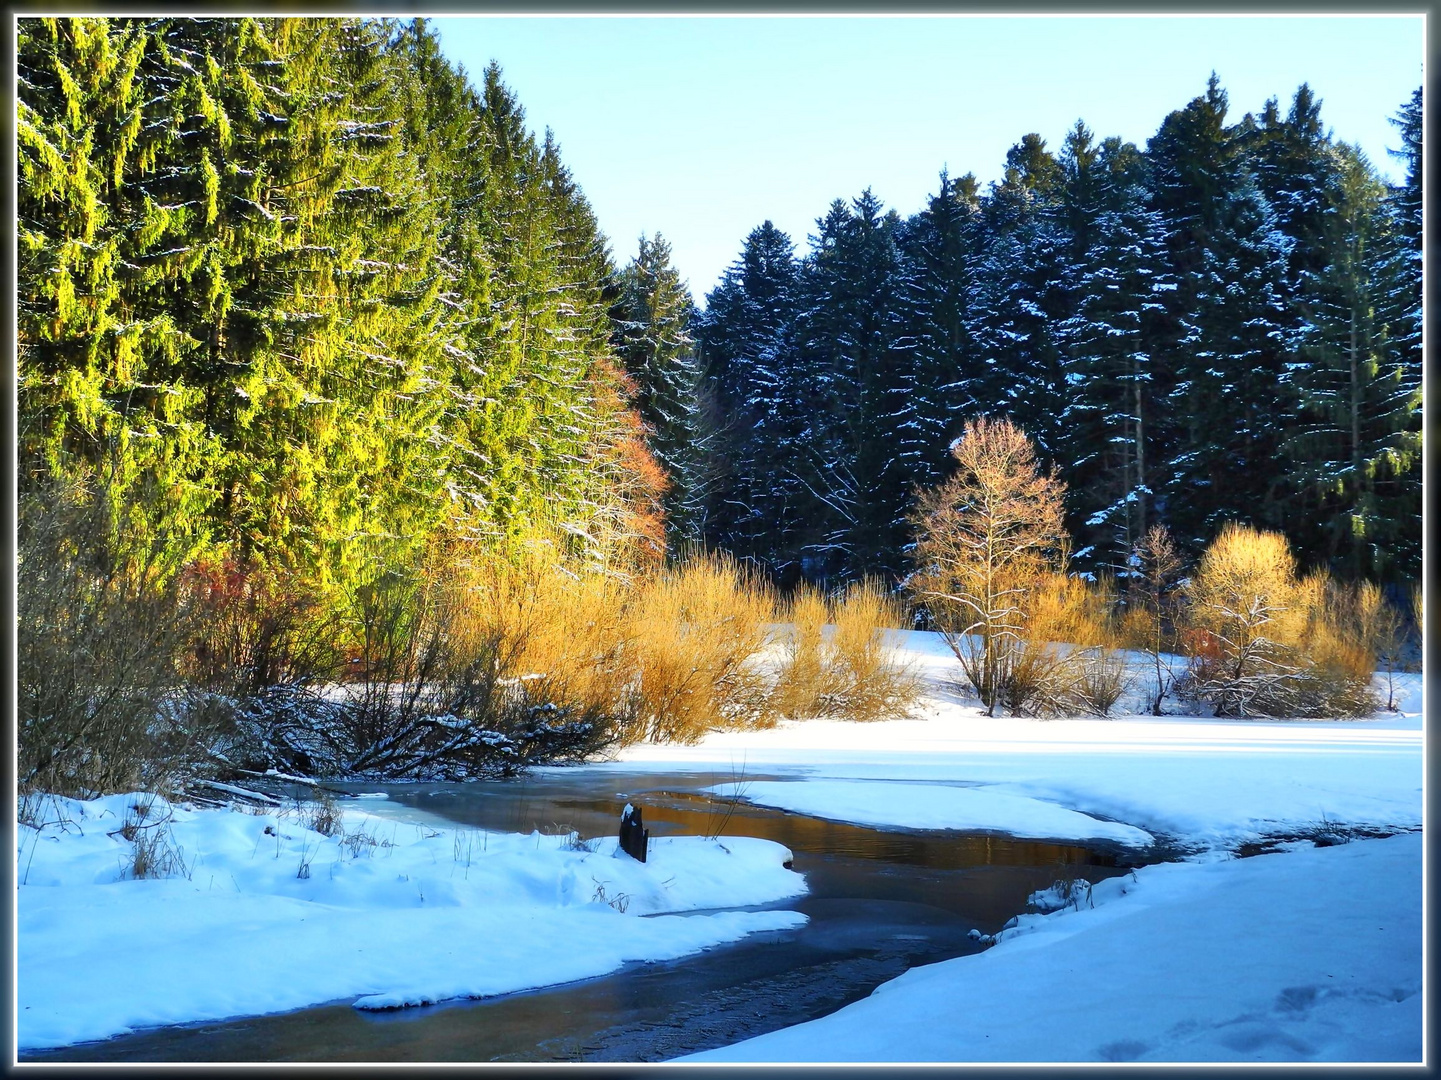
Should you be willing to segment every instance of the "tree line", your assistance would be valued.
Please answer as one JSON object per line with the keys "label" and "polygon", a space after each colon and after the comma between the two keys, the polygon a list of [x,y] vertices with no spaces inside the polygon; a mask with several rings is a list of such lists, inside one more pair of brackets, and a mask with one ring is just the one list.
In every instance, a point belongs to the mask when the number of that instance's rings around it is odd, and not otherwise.
{"label": "tree line", "polygon": [[1057,154],[1029,133],[1007,155],[1004,178],[983,192],[973,175],[945,175],[921,211],[903,219],[868,190],[854,201],[836,200],[817,222],[805,254],[768,221],[753,231],[694,323],[699,368],[695,414],[709,454],[687,481],[699,509],[694,529],[707,543],[760,560],[785,580],[845,580],[870,572],[898,579],[910,571],[914,493],[943,481],[951,469],[948,450],[970,416],[1007,416],[1026,431],[1066,484],[1065,521],[1077,570],[1126,577],[1136,543],[1157,523],[1168,527],[1184,555],[1194,559],[1228,521],[1284,532],[1305,562],[1352,580],[1415,581],[1420,571],[1421,89],[1394,116],[1406,180],[1391,188],[1358,148],[1337,140],[1322,125],[1319,102],[1303,84],[1285,110],[1274,100],[1232,122],[1224,89],[1213,74],[1204,93],[1168,116],[1144,149],[1075,124]]}
{"label": "tree line", "polygon": [[653,453],[643,412],[658,403],[628,375],[624,312],[636,308],[645,273],[617,271],[593,212],[549,132],[536,137],[495,64],[474,81],[444,57],[423,20],[291,18],[24,18],[17,22],[18,274],[18,663],[21,782],[51,790],[98,791],[165,782],[164,774],[243,775],[245,767],[342,772],[491,771],[584,754],[624,736],[640,705],[521,680],[541,603],[528,586],[511,613],[501,594],[539,560],[565,582],[594,570],[621,578],[655,570],[664,556],[667,473],[675,461]]}
{"label": "tree line", "polygon": [[806,254],[766,221],[697,313],[659,235],[620,270],[550,132],[537,140],[494,64],[474,88],[422,21],[319,19],[25,19],[19,33],[20,479],[22,494],[59,478],[89,478],[197,556],[342,582],[359,567],[401,564],[438,533],[498,544],[547,523],[592,551],[703,544],[759,561],[785,583],[906,574],[915,491],[941,482],[966,417],[1009,415],[1067,482],[1066,522],[1079,570],[1126,575],[1133,544],[1158,522],[1194,557],[1229,519],[1284,530],[1304,560],[1348,577],[1405,582],[1419,575],[1421,90],[1395,116],[1406,180],[1389,188],[1360,151],[1327,133],[1310,88],[1231,123],[1220,82],[1168,117],[1143,149],[1075,124],[1057,154],[1031,133],[1008,152],[1004,177],[983,192],[973,176],[946,176],[921,211],[904,219],[869,191],[819,217]]}
{"label": "tree line", "polygon": [[622,290],[594,214],[551,138],[527,131],[523,110],[492,64],[474,87],[422,22],[342,19],[20,19],[18,41],[20,498],[61,482],[101,488],[113,506],[184,549],[179,560],[238,564],[250,575],[283,573],[321,588],[347,588],[380,568],[404,565],[439,534],[495,546],[546,525],[589,551],[660,546],[664,474],[651,455],[612,341],[611,310]]}

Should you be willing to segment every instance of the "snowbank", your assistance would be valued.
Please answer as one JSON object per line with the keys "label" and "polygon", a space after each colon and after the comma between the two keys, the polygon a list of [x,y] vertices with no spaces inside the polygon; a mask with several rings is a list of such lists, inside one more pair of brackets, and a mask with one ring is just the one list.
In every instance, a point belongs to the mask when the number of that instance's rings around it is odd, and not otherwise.
{"label": "snowbank", "polygon": [[709,789],[724,797],[738,797],[756,804],[865,826],[987,831],[1031,839],[1066,841],[1104,840],[1134,847],[1150,847],[1155,841],[1149,833],[1129,825],[1104,821],[1030,797],[1004,793],[989,787],[968,787],[922,783],[813,780],[792,782],[732,782]]}
{"label": "snowbank", "polygon": [[1204,1062],[1301,1061],[1420,1062],[1422,1049],[1421,890],[1422,836],[1411,834],[1326,848],[1296,845],[1291,851],[1241,860],[1159,864],[1099,884],[1091,891],[1095,906],[1025,917],[987,952],[915,969],[877,989],[871,996],[824,1018],[682,1060],[720,1062],[1041,1062],[1074,1061]]}
{"label": "snowbank", "polygon": [[157,799],[145,817],[145,838],[163,833],[179,877],[131,880],[132,844],[116,832],[147,797],[131,795],[86,802],[46,800],[42,830],[22,825],[17,839],[19,1048],[29,1050],[110,1036],[138,1027],[279,1011],[355,996],[359,1007],[376,1008],[516,991],[601,975],[629,961],[664,961],[758,932],[795,928],[805,916],[791,911],[694,911],[768,903],[805,893],[804,878],[784,867],[791,854],[780,845],[758,839],[653,838],[645,865],[617,852],[615,839],[506,834],[400,823],[348,809],[341,834],[327,837],[302,826],[296,815],[184,810]]}
{"label": "snowbank", "polygon": [[[1017,836],[1146,845],[1154,838],[1209,854],[1194,862],[1153,866],[1094,887],[1095,907],[1027,917],[989,952],[912,971],[834,1016],[701,1056],[724,1061],[1080,1061],[1417,1060],[1421,1048],[1421,839],[1418,834],[1227,861],[1224,854],[1246,840],[1321,832],[1415,829],[1423,823],[1421,676],[1399,676],[1401,712],[1363,721],[1230,721],[1199,717],[1039,720],[989,717],[951,688],[958,666],[936,634],[906,633],[895,637],[932,687],[918,718],[866,724],[816,720],[755,732],[713,733],[697,746],[637,744],[598,771],[709,771],[738,778],[713,790],[816,816],[875,826],[1003,831]],[[414,822],[395,821],[383,800],[347,813],[342,836],[328,838],[301,826],[296,815],[191,812],[157,803],[147,823],[164,816],[182,875],[162,880],[126,880],[131,843],[115,835],[136,796],[81,803],[55,800],[42,816],[57,824],[17,830],[19,1047],[33,1049],[107,1036],[135,1027],[276,1011],[343,999],[371,1009],[522,990],[606,973],[631,960],[662,960],[804,921],[798,912],[714,910],[769,904],[805,892],[784,847],[755,839],[654,838],[646,865],[616,854],[616,841],[461,830],[409,808]]]}
{"label": "snowbank", "polygon": [[[1267,721],[1143,715],[1055,720],[990,717],[954,686],[958,665],[937,635],[898,632],[893,639],[932,686],[920,718],[863,725],[823,720],[784,724],[770,731],[714,733],[697,746],[636,746],[625,751],[615,769],[730,769],[743,780],[717,789],[809,815],[875,826],[1001,830],[1032,837],[1091,839],[1107,828],[1143,830],[1201,853],[1192,861],[1151,866],[1095,886],[1080,909],[1025,916],[987,952],[911,971],[834,1015],[685,1060],[720,1062],[1419,1061],[1422,1029],[1422,837],[1418,832],[1324,848],[1293,842],[1277,853],[1237,861],[1227,855],[1241,843],[1275,836],[1420,829],[1423,819],[1422,676],[1397,675],[1399,711],[1360,721]],[[1139,683],[1127,705],[1142,708],[1144,666],[1131,664]],[[746,772],[788,778],[745,783]]]}

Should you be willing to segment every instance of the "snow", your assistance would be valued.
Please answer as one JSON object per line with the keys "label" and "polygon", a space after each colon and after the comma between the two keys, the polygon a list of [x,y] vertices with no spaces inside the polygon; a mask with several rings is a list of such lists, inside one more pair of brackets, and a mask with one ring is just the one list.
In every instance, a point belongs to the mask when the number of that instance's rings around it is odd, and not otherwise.
{"label": "snow", "polygon": [[18,1047],[29,1050],[106,1037],[139,1027],[280,1011],[353,997],[358,1008],[374,1008],[505,993],[601,975],[632,961],[669,960],[758,932],[791,929],[806,921],[797,911],[713,911],[772,902],[805,893],[804,878],[782,866],[792,856],[783,846],[754,838],[652,838],[645,865],[618,852],[615,838],[597,838],[578,851],[577,837],[493,833],[409,824],[347,808],[342,835],[327,837],[304,827],[295,814],[185,809],[156,800],[145,819],[167,838],[186,870],[173,878],[132,880],[125,869],[133,847],[115,832],[149,796],[129,795],[89,801],[45,800],[42,830],[21,824],[17,841]]}
{"label": "snow", "polygon": [[709,789],[724,797],[737,796],[752,803],[865,826],[986,831],[1033,839],[1086,841],[1105,840],[1136,847],[1150,847],[1155,839],[1143,830],[1128,825],[1104,821],[1033,798],[999,792],[990,787],[965,787],[933,784],[874,781],[812,780],[799,782],[732,782]]}
{"label": "snow", "polygon": [[[1414,1062],[1422,1060],[1422,836],[1419,831],[1319,848],[1304,839],[1251,859],[1232,858],[1241,844],[1266,838],[1419,830],[1423,822],[1422,677],[1397,675],[1399,711],[1360,721],[1281,721],[1138,715],[1057,720],[989,717],[955,685],[957,663],[937,635],[897,632],[893,641],[931,686],[919,718],[866,724],[813,720],[756,732],[714,732],[697,746],[637,746],[625,750],[615,768],[730,769],[738,780],[724,787],[756,802],[841,821],[890,827],[987,829],[997,822],[1013,835],[1059,838],[1114,821],[1144,831],[1192,853],[1187,861],[1153,865],[1097,884],[1079,908],[1024,916],[986,952],[912,970],[829,1017],[683,1060],[718,1062],[1247,1062],[1251,1061]],[[1144,708],[1146,662],[1132,657],[1136,685],[1124,705]],[[1004,795],[1022,800],[1001,815]],[[1079,816],[1048,818],[1040,808]],[[746,782],[745,774],[783,777]],[[1037,911],[1056,906],[1040,895]]]}
{"label": "snow", "polygon": [[[1203,717],[1130,715],[1052,720],[990,716],[954,688],[960,665],[937,634],[897,631],[894,642],[931,688],[916,718],[863,724],[823,719],[789,722],[761,731],[714,732],[697,745],[641,744],[627,748],[609,768],[700,771],[709,769],[733,775],[751,797],[802,799],[807,814],[878,826],[924,828],[987,828],[962,814],[977,810],[977,797],[1015,796],[1105,821],[1123,823],[1183,847],[1215,849],[1341,822],[1356,828],[1413,828],[1422,824],[1422,758],[1421,675],[1397,674],[1400,712],[1368,720],[1226,720]],[[871,817],[858,817],[862,786],[818,786],[819,781],[900,782],[913,786],[902,799],[896,782],[864,801]],[[1147,699],[1146,662],[1137,656],[1130,667],[1137,683],[1123,705],[1134,709]],[[746,776],[759,773],[805,784],[745,785]],[[974,796],[960,801],[958,782],[968,785]],[[801,812],[799,801],[772,803]]]}
{"label": "snow", "polygon": [[1091,892],[1094,905],[1026,917],[985,952],[911,970],[862,1000],[824,1018],[681,1060],[710,1062],[939,1061],[1010,1062],[1247,1062],[1292,1061],[1420,1062],[1422,1054],[1421,835],[1409,834],[1324,848],[1297,845],[1297,850],[1245,859],[1162,864],[1099,883]]}

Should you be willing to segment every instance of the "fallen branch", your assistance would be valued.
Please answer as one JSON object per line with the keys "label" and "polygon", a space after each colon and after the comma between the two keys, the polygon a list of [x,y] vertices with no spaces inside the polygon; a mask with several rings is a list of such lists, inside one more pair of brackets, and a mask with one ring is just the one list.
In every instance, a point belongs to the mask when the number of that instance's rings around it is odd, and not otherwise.
{"label": "fallen branch", "polygon": [[283,805],[280,800],[266,794],[208,779],[195,779],[192,783],[228,794],[240,798],[267,805],[279,806]]}

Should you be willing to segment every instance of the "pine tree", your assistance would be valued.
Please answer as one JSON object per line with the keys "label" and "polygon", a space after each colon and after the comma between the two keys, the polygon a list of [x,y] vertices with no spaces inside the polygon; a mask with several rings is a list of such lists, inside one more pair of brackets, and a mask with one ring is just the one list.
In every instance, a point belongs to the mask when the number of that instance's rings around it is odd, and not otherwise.
{"label": "pine tree", "polygon": [[1391,337],[1387,316],[1400,313],[1389,298],[1408,294],[1407,282],[1395,276],[1403,262],[1392,255],[1405,241],[1385,207],[1386,190],[1365,157],[1357,150],[1342,143],[1335,148],[1334,180],[1324,194],[1327,205],[1327,264],[1306,278],[1305,301],[1306,331],[1302,339],[1301,360],[1289,375],[1298,396],[1302,420],[1291,438],[1295,464],[1291,481],[1303,495],[1301,522],[1314,522],[1318,530],[1314,549],[1336,571],[1353,578],[1409,575],[1415,568],[1405,537],[1414,532],[1413,507],[1406,506],[1405,475],[1416,467],[1420,440],[1412,421],[1420,402],[1419,386],[1408,374],[1402,351]]}
{"label": "pine tree", "polygon": [[1011,148],[1004,180],[993,186],[984,207],[989,236],[982,272],[982,334],[989,362],[987,372],[976,381],[970,395],[978,410],[994,415],[1005,413],[1026,430],[1045,460],[1056,461],[1062,437],[1059,420],[1067,399],[1061,326],[1072,315],[1074,274],[1064,222],[1061,167],[1034,133]]}
{"label": "pine tree", "polygon": [[898,451],[910,413],[906,377],[911,365],[903,315],[903,264],[898,246],[899,218],[894,212],[883,213],[880,201],[868,189],[848,206],[838,199],[819,223],[800,281],[802,298],[796,337],[811,419],[803,459],[796,463],[810,504],[806,552],[813,561],[809,576],[853,579],[868,573],[899,574],[899,551],[904,541],[908,483]]}
{"label": "pine tree", "polygon": [[1213,72],[1205,95],[1167,117],[1146,150],[1153,177],[1152,195],[1167,227],[1167,247],[1174,283],[1161,322],[1162,346],[1172,359],[1173,384],[1167,404],[1180,422],[1157,483],[1158,511],[1183,547],[1198,552],[1225,520],[1240,517],[1270,525],[1283,516],[1277,466],[1283,416],[1278,387],[1284,365],[1292,360],[1298,320],[1287,305],[1286,264],[1292,244],[1278,229],[1275,214],[1257,186],[1240,151],[1236,131],[1225,126],[1227,98]]}
{"label": "pine tree", "polygon": [[953,181],[943,170],[937,194],[931,196],[925,209],[908,221],[900,236],[904,257],[906,336],[912,343],[910,371],[905,375],[904,391],[909,403],[909,416],[899,428],[898,463],[910,486],[932,486],[943,478],[950,457],[949,446],[959,432],[960,419],[979,410],[975,392],[987,370],[978,306],[983,238],[976,180],[970,174]]}
{"label": "pine tree", "polygon": [[796,533],[800,523],[797,456],[803,452],[804,390],[791,341],[798,268],[790,238],[767,221],[748,235],[740,256],[707,298],[706,311],[698,317],[696,333],[702,365],[702,417],[711,459],[707,469],[704,536],[709,544],[769,563],[781,576],[794,577],[799,571]]}
{"label": "pine tree", "polygon": [[1161,345],[1159,321],[1171,283],[1166,269],[1164,222],[1150,206],[1138,179],[1136,148],[1111,138],[1093,155],[1084,144],[1067,155],[1068,193],[1077,232],[1090,238],[1079,254],[1075,314],[1066,324],[1066,379],[1069,401],[1062,415],[1062,473],[1068,483],[1068,510],[1078,566],[1126,576],[1131,550],[1147,532],[1153,499],[1151,486],[1158,428],[1165,418],[1157,351]]}
{"label": "pine tree", "polygon": [[1327,208],[1324,193],[1334,179],[1335,159],[1320,117],[1321,101],[1315,98],[1308,84],[1303,84],[1297,89],[1286,117],[1281,117],[1276,99],[1267,101],[1260,119],[1246,115],[1236,135],[1238,151],[1245,157],[1258,186],[1276,214],[1278,230],[1292,240],[1287,269],[1288,292],[1292,297],[1299,291],[1303,274],[1315,274],[1326,260],[1324,236]]}
{"label": "pine tree", "polygon": [[[168,370],[197,345],[165,310],[145,301],[153,283],[195,272],[206,263],[204,250],[169,240],[197,216],[193,207],[156,204],[142,185],[172,141],[172,97],[157,95],[154,68],[163,66],[156,29],[139,21],[47,18],[17,21],[18,244],[19,486],[22,497],[49,477],[100,477],[118,504],[143,487],[167,493],[163,506],[154,508],[158,529],[171,524],[203,545],[213,486],[210,475],[224,449],[195,418],[196,394]],[[213,186],[214,165],[204,174]]]}
{"label": "pine tree", "polygon": [[[23,380],[32,388],[64,386],[60,400],[26,399],[27,421],[48,432],[48,449],[32,452],[54,473],[81,459],[104,467],[121,489],[144,483],[157,492],[150,512],[208,523],[240,555],[277,559],[325,576],[348,563],[356,542],[424,532],[434,499],[411,469],[424,458],[420,436],[436,412],[427,390],[433,355],[432,220],[397,136],[392,88],[375,25],[343,20],[180,20],[101,22],[62,20],[40,27],[51,70],[63,69],[62,52],[89,66],[77,86],[116,76],[133,98],[120,132],[91,132],[91,142],[113,155],[92,191],[114,252],[106,259],[116,270],[100,323],[79,334],[63,330],[47,355],[27,354]],[[33,247],[63,251],[67,244],[45,202],[38,202]],[[77,124],[106,112],[106,104],[74,100],[64,111]],[[40,91],[28,105],[42,122],[58,115],[55,98]],[[36,160],[27,189],[40,195],[56,162]],[[124,71],[105,57],[104,40],[124,50]]]}
{"label": "pine tree", "polygon": [[698,373],[690,327],[695,309],[689,292],[670,260],[670,247],[658,232],[652,240],[642,235],[636,257],[620,274],[620,297],[612,309],[616,348],[627,373],[636,385],[635,403],[649,431],[648,442],[656,459],[665,470],[671,484],[665,499],[668,530],[672,548],[698,539],[701,458]]}
{"label": "pine tree", "polygon": [[[1364,277],[1347,281],[1339,157],[1309,86],[1299,87],[1285,113],[1276,101],[1230,125],[1227,96],[1213,73],[1203,94],[1167,117],[1143,153],[1115,138],[1100,142],[1078,121],[1057,158],[1034,132],[1010,148],[1004,178],[979,198],[972,178],[943,184],[921,213],[881,228],[879,207],[833,203],[783,301],[768,302],[743,286],[738,266],[711,296],[700,324],[710,411],[728,426],[719,457],[727,470],[708,505],[707,537],[792,572],[799,558],[811,578],[892,569],[891,546],[910,542],[890,514],[907,503],[898,490],[945,475],[936,450],[966,414],[1006,414],[1025,426],[1068,483],[1068,524],[1080,542],[1075,563],[1082,569],[1126,573],[1133,544],[1154,525],[1170,525],[1182,552],[1199,553],[1228,519],[1288,530],[1303,555],[1346,573],[1402,574],[1415,562],[1419,385],[1420,96],[1399,114],[1408,181],[1368,215]],[[1368,361],[1357,366],[1366,418],[1356,439],[1367,481],[1321,499],[1314,475],[1340,476],[1320,451],[1319,430],[1337,421],[1337,391],[1338,296],[1370,303],[1364,322],[1377,328],[1375,379]],[[1338,536],[1364,519],[1371,556]]]}
{"label": "pine tree", "polygon": [[438,530],[455,528],[487,542],[558,519],[594,541],[602,534],[660,541],[659,472],[650,458],[609,343],[612,268],[593,215],[548,138],[543,147],[523,128],[523,115],[493,69],[479,93],[445,61],[425,24],[345,19],[24,20],[21,27],[21,451],[26,486],[57,476],[101,476],[110,493],[211,554],[287,567],[321,584],[344,586],[371,563],[407,564]]}

